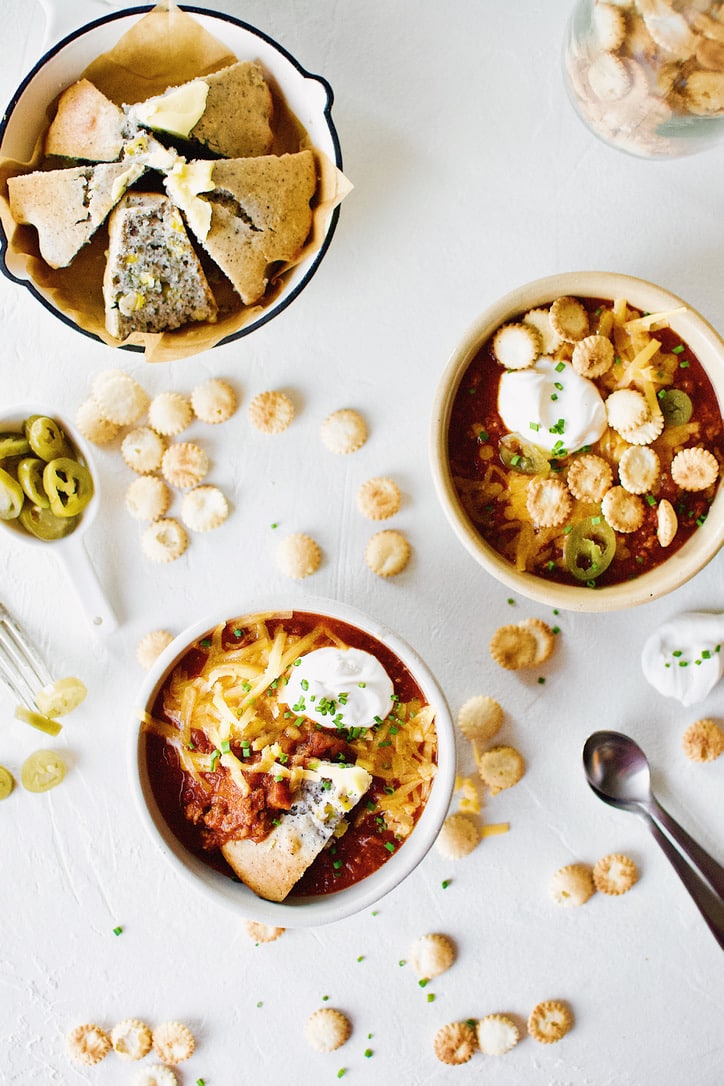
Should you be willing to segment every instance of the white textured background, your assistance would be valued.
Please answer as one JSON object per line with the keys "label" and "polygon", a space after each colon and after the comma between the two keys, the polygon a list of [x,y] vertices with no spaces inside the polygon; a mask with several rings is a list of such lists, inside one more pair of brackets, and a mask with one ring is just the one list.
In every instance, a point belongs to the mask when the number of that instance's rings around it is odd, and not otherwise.
{"label": "white textured background", "polygon": [[[21,1085],[130,1084],[134,1070],[113,1056],[89,1072],[69,1065],[63,1048],[68,1029],[87,1020],[110,1027],[121,1018],[182,1019],[197,1032],[198,1052],[178,1073],[182,1086],[335,1082],[399,1086],[494,1079],[499,1086],[720,1086],[723,1073],[721,956],[715,942],[641,823],[598,803],[583,780],[579,752],[589,731],[608,726],[634,734],[647,749],[662,802],[720,859],[724,859],[723,763],[695,766],[680,753],[680,734],[698,716],[724,716],[724,689],[689,711],[655,694],[640,675],[640,646],[656,625],[682,609],[724,609],[721,556],[679,592],[630,614],[558,616],[562,636],[544,683],[495,668],[486,647],[496,625],[533,614],[553,622],[546,609],[509,596],[463,553],[437,506],[427,464],[428,421],[435,385],[456,340],[490,300],[527,280],[560,271],[599,267],[649,278],[681,295],[724,331],[722,148],[692,159],[650,164],[608,150],[585,131],[564,98],[559,59],[569,0],[458,0],[454,5],[417,0],[219,0],[215,7],[247,20],[281,42],[308,69],[331,81],[346,173],[355,184],[322,267],[294,305],[252,336],[194,359],[155,369],[70,331],[11,282],[0,280],[2,406],[37,398],[72,416],[96,371],[122,365],[151,391],[189,390],[211,374],[232,379],[243,404],[225,427],[193,429],[213,457],[211,477],[233,500],[233,516],[219,532],[193,540],[185,557],[165,569],[141,557],[136,526],[121,508],[129,477],[117,453],[98,452],[104,504],[86,542],[123,625],[107,641],[94,637],[51,554],[0,538],[0,596],[37,640],[55,673],[82,675],[91,692],[56,742],[72,766],[64,786],[39,798],[18,789],[0,810],[0,1081]],[[503,738],[521,748],[529,768],[518,787],[489,801],[482,817],[512,824],[509,835],[489,839],[457,866],[433,853],[376,911],[256,948],[233,913],[213,909],[167,868],[131,808],[126,762],[135,688],[143,677],[133,655],[140,635],[160,625],[177,632],[207,611],[289,588],[274,566],[272,525],[316,536],[326,556],[319,572],[296,591],[341,599],[377,616],[412,643],[437,675],[454,712],[470,694],[488,692],[508,711]],[[556,1047],[527,1040],[497,1062],[478,1054],[465,1067],[445,1068],[432,1056],[432,1036],[443,1022],[505,1010],[524,1020],[536,1001],[566,998],[577,1016],[575,1029]],[[393,474],[405,493],[403,509],[390,525],[407,531],[415,552],[406,573],[385,584],[364,568],[363,547],[374,528],[355,510],[356,487],[376,474]],[[559,910],[546,898],[547,881],[557,866],[626,850],[640,866],[641,882],[620,901],[598,896],[579,910]],[[6,102],[43,47],[41,8],[27,0],[2,0],[0,96]],[[414,937],[436,929],[453,937],[460,953],[453,969],[423,991],[400,962]],[[320,446],[318,427],[329,410],[355,406],[369,421],[370,441],[353,458],[334,459]],[[343,1050],[321,1057],[303,1041],[303,1023],[324,996],[351,1016],[355,1032]],[[284,436],[268,439],[250,429],[244,405],[265,388],[284,388],[298,404],[297,420]],[[12,720],[12,700],[0,690],[0,761],[14,770],[42,740]],[[63,0],[59,33],[110,10],[105,2]]]}

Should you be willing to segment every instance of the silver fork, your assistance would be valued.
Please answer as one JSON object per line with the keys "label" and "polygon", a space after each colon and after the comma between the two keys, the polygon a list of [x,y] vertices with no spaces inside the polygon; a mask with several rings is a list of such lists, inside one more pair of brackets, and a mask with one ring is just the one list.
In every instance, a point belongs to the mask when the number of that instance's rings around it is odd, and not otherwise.
{"label": "silver fork", "polygon": [[0,603],[0,679],[16,698],[20,700],[28,710],[37,711],[35,696],[40,688],[51,683],[52,677],[37,650],[19,624],[2,603]]}

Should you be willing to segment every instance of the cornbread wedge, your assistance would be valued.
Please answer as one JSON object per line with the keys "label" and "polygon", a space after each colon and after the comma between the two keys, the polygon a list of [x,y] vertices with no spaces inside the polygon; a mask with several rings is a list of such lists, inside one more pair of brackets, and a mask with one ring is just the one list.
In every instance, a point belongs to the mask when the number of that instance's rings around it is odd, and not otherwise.
{"label": "cornbread wedge", "polygon": [[238,877],[259,896],[271,901],[283,901],[335,832],[348,812],[352,810],[371,785],[372,777],[366,770],[356,766],[342,766],[329,762],[320,762],[316,771],[319,779],[302,781],[290,811],[282,816],[280,822],[264,840],[257,842],[247,839],[232,841],[222,846],[223,855]]}
{"label": "cornbread wedge", "polygon": [[37,171],[8,178],[9,201],[12,214],[17,223],[33,225],[37,231],[40,251],[47,264],[54,268],[67,267],[81,248],[88,242],[126,191],[145,171],[144,164],[121,162],[82,166],[59,170]]}
{"label": "cornbread wedge", "polygon": [[216,319],[217,307],[200,263],[186,233],[180,213],[167,198],[159,194],[132,193],[127,195],[114,211],[109,220],[109,251],[103,285],[107,330],[115,338],[124,339],[134,332],[154,333],[176,328],[188,322]]}

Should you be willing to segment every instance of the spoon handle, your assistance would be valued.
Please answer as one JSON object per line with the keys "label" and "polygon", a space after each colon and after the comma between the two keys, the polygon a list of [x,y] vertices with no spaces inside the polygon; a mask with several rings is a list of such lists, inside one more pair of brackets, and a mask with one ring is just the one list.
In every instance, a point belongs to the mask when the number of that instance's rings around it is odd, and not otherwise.
{"label": "spoon handle", "polygon": [[707,925],[720,946],[724,950],[724,903],[719,895],[714,894],[709,885],[698,876],[695,870],[691,868],[684,857],[674,846],[669,839],[659,828],[656,822],[649,820],[648,823],[650,831],[676,871],[698,908]]}
{"label": "spoon handle", "polygon": [[664,831],[679,847],[716,894],[720,900],[724,899],[724,868],[690,836],[668,812],[654,799],[647,806],[648,813],[660,830]]}

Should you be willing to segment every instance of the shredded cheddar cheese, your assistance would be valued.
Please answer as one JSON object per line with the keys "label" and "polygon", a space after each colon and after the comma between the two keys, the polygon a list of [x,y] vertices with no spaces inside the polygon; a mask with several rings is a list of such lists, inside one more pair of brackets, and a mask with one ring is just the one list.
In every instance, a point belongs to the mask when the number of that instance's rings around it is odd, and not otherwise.
{"label": "shredded cheddar cheese", "polygon": [[[224,771],[244,796],[251,790],[247,775],[265,773],[288,784],[293,793],[304,780],[320,780],[318,759],[308,758],[303,766],[287,758],[279,739],[298,740],[302,734],[299,725],[305,713],[293,711],[278,695],[300,657],[325,645],[346,648],[338,634],[321,623],[305,634],[288,633],[281,620],[271,634],[267,621],[271,617],[284,620],[285,615],[257,615],[238,619],[239,644],[230,643],[228,628],[222,624],[198,643],[204,654],[196,674],[190,674],[184,661],[175,667],[162,690],[162,717],[143,712],[139,714],[143,729],[164,739],[175,748],[182,769],[208,792],[214,786],[208,775]],[[405,703],[397,701],[388,718],[367,729],[341,729],[340,734],[355,754],[355,764],[383,782],[384,788],[376,807],[390,831],[402,838],[408,836],[429,794],[436,770],[437,741],[432,707],[415,700]],[[193,740],[200,732],[206,738],[201,751]],[[243,750],[247,750],[250,761],[244,762]]]}

